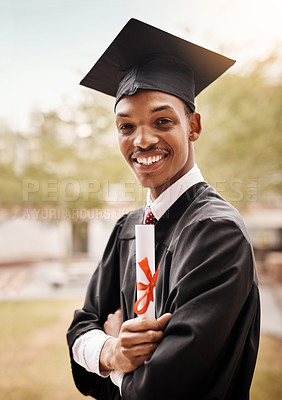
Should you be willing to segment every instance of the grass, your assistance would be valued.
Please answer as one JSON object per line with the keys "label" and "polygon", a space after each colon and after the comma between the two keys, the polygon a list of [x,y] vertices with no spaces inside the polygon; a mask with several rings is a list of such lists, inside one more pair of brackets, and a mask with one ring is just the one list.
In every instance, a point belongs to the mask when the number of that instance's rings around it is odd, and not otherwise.
{"label": "grass", "polygon": [[1,322],[0,331],[0,374],[1,378],[0,385],[0,400],[73,400],[86,399],[77,390],[74,385],[71,374],[65,335],[72,318],[74,309],[81,306],[82,300],[69,300],[67,301],[42,301],[8,302],[0,303],[0,318]]}
{"label": "grass", "polygon": [[[86,398],[77,391],[74,385],[71,374],[65,336],[66,331],[72,319],[74,309],[81,307],[82,300],[49,300],[17,302],[0,302],[0,374],[1,378],[0,385],[0,400],[77,400]],[[251,392],[251,400],[282,400],[282,386],[281,382],[282,362],[282,340],[269,336],[262,335],[259,355]]]}
{"label": "grass", "polygon": [[251,392],[251,400],[282,400],[282,395],[282,339],[275,338],[271,336],[262,335],[254,377]]}

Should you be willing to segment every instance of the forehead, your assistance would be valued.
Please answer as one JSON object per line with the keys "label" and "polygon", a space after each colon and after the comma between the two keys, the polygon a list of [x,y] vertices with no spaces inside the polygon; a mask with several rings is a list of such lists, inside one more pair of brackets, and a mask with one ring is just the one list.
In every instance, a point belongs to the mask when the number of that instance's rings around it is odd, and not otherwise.
{"label": "forehead", "polygon": [[119,101],[116,106],[116,115],[121,116],[137,109],[140,111],[140,107],[142,110],[157,111],[163,109],[169,109],[177,111],[180,109],[184,110],[185,104],[182,100],[175,96],[164,92],[152,90],[142,90],[137,91],[134,95],[130,96],[123,96]]}

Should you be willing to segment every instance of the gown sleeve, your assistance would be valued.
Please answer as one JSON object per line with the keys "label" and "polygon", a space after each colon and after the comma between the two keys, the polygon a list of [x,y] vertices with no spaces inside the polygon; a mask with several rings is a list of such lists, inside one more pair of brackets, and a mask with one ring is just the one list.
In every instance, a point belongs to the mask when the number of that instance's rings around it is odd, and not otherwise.
{"label": "gown sleeve", "polygon": [[170,285],[169,295],[163,311],[173,313],[165,327],[164,338],[151,358],[135,371],[124,376],[122,387],[122,400],[170,400],[175,399],[204,400],[217,399],[247,400],[256,358],[259,329],[259,303],[257,286],[254,280],[254,265],[251,245],[238,226],[233,221],[210,218],[196,223],[184,229],[177,239],[170,259],[171,264],[169,281]]}
{"label": "gown sleeve", "polygon": [[118,236],[126,216],[123,216],[117,223],[111,235],[102,258],[89,283],[84,305],[81,310],[76,310],[73,321],[67,333],[67,340],[70,351],[71,362],[73,377],[78,390],[84,394],[103,400],[116,399],[120,399],[119,390],[111,381],[110,378],[102,378],[94,373],[88,372],[73,360],[72,347],[76,339],[81,335],[92,329],[103,329],[103,325],[107,318],[108,314],[115,312],[120,306],[119,269],[119,241]]}

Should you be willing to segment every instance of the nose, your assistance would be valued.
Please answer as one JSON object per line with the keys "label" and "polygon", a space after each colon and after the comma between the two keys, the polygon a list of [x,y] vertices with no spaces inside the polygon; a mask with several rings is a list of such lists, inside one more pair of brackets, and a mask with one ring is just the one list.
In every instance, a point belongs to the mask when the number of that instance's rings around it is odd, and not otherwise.
{"label": "nose", "polygon": [[135,130],[134,145],[136,147],[142,148],[144,149],[149,148],[154,145],[158,143],[159,139],[149,127],[141,126],[140,126]]}

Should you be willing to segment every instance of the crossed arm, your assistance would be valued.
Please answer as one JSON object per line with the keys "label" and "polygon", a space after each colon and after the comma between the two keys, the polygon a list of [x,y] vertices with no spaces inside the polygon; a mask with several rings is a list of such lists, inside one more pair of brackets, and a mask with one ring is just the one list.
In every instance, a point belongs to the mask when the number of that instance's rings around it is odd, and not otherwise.
{"label": "crossed arm", "polygon": [[[74,321],[69,330],[68,339],[72,347],[75,338],[91,329],[101,329],[100,321],[106,321],[103,327],[105,332],[113,337],[105,342],[100,355],[100,371],[116,370],[126,373],[122,382],[122,394],[124,399],[155,399],[157,394],[164,399],[177,398],[199,398],[199,392],[203,399],[210,398],[210,393],[216,393],[217,398],[224,398],[224,393],[236,384],[236,390],[241,393],[236,398],[244,398],[241,394],[247,393],[254,363],[255,353],[253,344],[256,339],[258,298],[257,290],[253,282],[253,263],[249,244],[240,231],[228,221],[202,221],[199,240],[199,224],[189,231],[185,240],[180,241],[173,257],[173,265],[178,266],[170,279],[171,290],[167,299],[164,309],[173,312],[172,316],[165,314],[158,320],[135,318],[122,323],[120,312],[108,315],[111,311],[118,308],[118,302],[109,304],[104,296],[116,288],[110,287],[105,288],[105,282],[117,282],[117,277],[113,274],[112,279],[103,279],[112,269],[106,269],[107,263],[101,267],[94,278],[87,297],[84,309],[77,311]],[[105,398],[104,393],[114,395],[116,389],[110,381],[88,372],[72,360],[74,378],[80,392],[98,398]],[[244,366],[243,374],[239,375],[241,365]],[[162,330],[167,319],[169,319],[163,334]],[[99,289],[103,280],[103,292]],[[113,300],[120,297],[112,295]],[[170,379],[161,378],[169,375]]]}
{"label": "crossed arm", "polygon": [[104,332],[112,337],[105,342],[100,354],[100,370],[103,371],[117,370],[127,373],[135,370],[151,357],[161,341],[163,337],[163,327],[172,314],[166,313],[158,319],[141,318],[137,318],[122,322],[120,309],[113,314],[109,315],[104,325]]}

